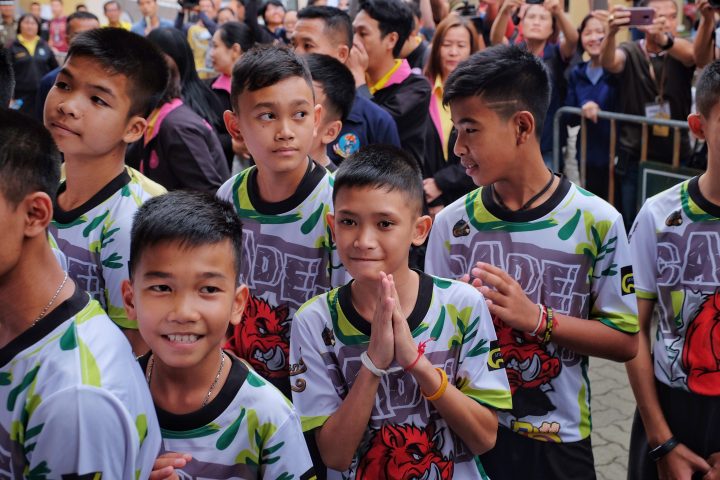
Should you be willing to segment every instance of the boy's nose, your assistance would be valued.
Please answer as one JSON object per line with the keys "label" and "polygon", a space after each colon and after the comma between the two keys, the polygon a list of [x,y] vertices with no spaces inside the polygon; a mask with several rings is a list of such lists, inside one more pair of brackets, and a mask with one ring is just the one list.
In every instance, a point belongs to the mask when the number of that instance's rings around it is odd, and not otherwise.
{"label": "boy's nose", "polygon": [[290,120],[285,120],[280,122],[280,128],[275,137],[279,140],[285,140],[285,141],[294,139],[294,134]]}
{"label": "boy's nose", "polygon": [[199,320],[199,315],[197,310],[194,306],[194,302],[186,296],[179,296],[176,300],[173,308],[168,318],[168,320],[179,323],[193,323]]}

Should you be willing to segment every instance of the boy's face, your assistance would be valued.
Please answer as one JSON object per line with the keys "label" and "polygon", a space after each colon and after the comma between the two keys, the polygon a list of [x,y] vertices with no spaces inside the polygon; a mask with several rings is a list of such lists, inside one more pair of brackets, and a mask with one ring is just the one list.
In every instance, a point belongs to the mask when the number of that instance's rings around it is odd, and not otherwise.
{"label": "boy's face", "polygon": [[353,23],[353,27],[356,38],[362,43],[367,52],[370,65],[382,60],[388,55],[392,55],[392,51],[396,42],[398,37],[396,32],[390,32],[383,38],[379,26],[379,22],[370,16],[362,9],[357,15]]}
{"label": "boy's face", "polygon": [[247,287],[243,285],[236,287],[236,274],[232,260],[234,254],[231,242],[227,240],[219,243],[188,247],[175,242],[163,242],[143,250],[131,282],[125,281],[122,287],[124,301],[129,318],[138,322],[140,333],[152,351],[165,365],[176,368],[188,368],[201,364],[205,361],[216,362],[218,350],[222,345],[229,322],[235,325],[239,323],[248,295]]}
{"label": "boy's face", "polygon": [[44,125],[50,132],[60,151],[67,155],[96,158],[125,148],[125,144],[131,143],[141,138],[147,122],[140,116],[129,116],[131,101],[129,94],[129,80],[125,75],[117,74],[111,75],[96,61],[89,57],[78,57],[70,56],[58,75],[55,85],[49,91],[44,110]]}
{"label": "boy's face", "polygon": [[430,230],[431,222],[429,216],[419,216],[417,203],[408,200],[408,195],[402,191],[371,187],[345,187],[338,192],[334,204],[334,214],[328,214],[328,219],[331,226],[339,255],[345,268],[357,282],[378,282],[380,272],[394,274],[408,268],[408,260],[410,245],[422,245]]}
{"label": "boy's face", "polygon": [[492,109],[478,96],[472,96],[454,100],[450,105],[452,121],[458,132],[457,140],[454,147],[454,152],[460,159],[462,165],[475,184],[479,186],[486,186],[503,177],[508,169],[508,163],[514,156],[514,146],[518,145],[517,127],[515,118],[503,119],[496,111]]}
{"label": "boy's face", "polygon": [[336,42],[326,31],[326,24],[322,19],[316,18],[305,18],[297,20],[294,33],[291,38],[296,53],[303,55],[314,53],[327,55],[335,58],[344,63],[348,57],[349,51],[344,42]]}
{"label": "boy's face", "polygon": [[306,168],[307,156],[313,144],[313,138],[319,123],[321,106],[315,106],[312,89],[303,77],[289,77],[273,85],[254,91],[246,90],[239,95],[237,109],[238,114],[231,112],[225,112],[225,122],[229,132],[236,140],[244,142],[253,158],[260,168],[264,168],[278,175],[291,173]]}

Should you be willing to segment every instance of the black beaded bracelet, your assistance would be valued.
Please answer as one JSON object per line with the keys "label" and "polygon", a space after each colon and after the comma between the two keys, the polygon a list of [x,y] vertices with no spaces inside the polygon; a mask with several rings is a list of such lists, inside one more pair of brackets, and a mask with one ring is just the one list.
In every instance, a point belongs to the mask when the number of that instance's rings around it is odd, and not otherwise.
{"label": "black beaded bracelet", "polygon": [[680,443],[673,436],[665,442],[657,447],[649,451],[648,455],[652,460],[656,462],[666,455],[676,447]]}

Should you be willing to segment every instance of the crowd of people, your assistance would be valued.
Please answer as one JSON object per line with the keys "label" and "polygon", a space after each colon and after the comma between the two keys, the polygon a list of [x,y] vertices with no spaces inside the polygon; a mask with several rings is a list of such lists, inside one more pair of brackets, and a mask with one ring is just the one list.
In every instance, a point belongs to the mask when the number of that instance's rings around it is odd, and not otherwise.
{"label": "crowd of people", "polygon": [[[576,27],[560,1],[496,0],[471,5],[437,0],[361,0],[331,7],[318,0],[294,12],[278,0],[182,1],[174,21],[159,16],[157,0],[137,0],[142,18],[132,24],[116,0],[104,3],[105,24],[83,5],[66,17],[62,0],[51,0],[52,19],[42,19],[39,2],[16,20],[14,0],[0,0],[0,385],[0,477],[359,479],[594,479],[589,356],[624,362],[637,404],[628,457],[628,479],[720,479],[720,269],[720,63],[715,37],[720,11],[710,0],[698,0],[694,37],[680,37],[675,0],[644,0],[652,21],[638,26],[626,5],[594,10]],[[669,128],[621,123],[613,133],[599,111],[687,121],[689,132],[679,135],[681,164],[697,166],[697,151],[705,148],[704,172],[651,198],[637,212],[640,151],[653,161],[671,163],[674,138]],[[587,183],[581,187],[553,169],[553,120],[562,106],[580,107],[588,130]],[[575,117],[562,124],[564,143],[574,141],[565,128],[580,122]],[[633,39],[619,43],[617,35],[633,26]],[[614,198],[608,198],[611,171],[617,186]],[[618,137],[615,158],[610,158],[612,134]]]}

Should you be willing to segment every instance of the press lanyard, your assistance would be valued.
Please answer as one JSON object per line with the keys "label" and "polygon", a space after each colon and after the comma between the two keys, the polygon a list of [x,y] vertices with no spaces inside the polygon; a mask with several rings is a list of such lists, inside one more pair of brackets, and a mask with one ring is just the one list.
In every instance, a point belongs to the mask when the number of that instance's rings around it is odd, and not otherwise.
{"label": "press lanyard", "polygon": [[645,40],[641,40],[641,48],[648,62],[648,65],[651,78],[655,84],[658,95],[655,101],[659,104],[663,103],[664,95],[664,90],[667,73],[667,54],[663,55],[662,71],[659,84],[657,81],[657,77],[650,54],[648,53]]}

